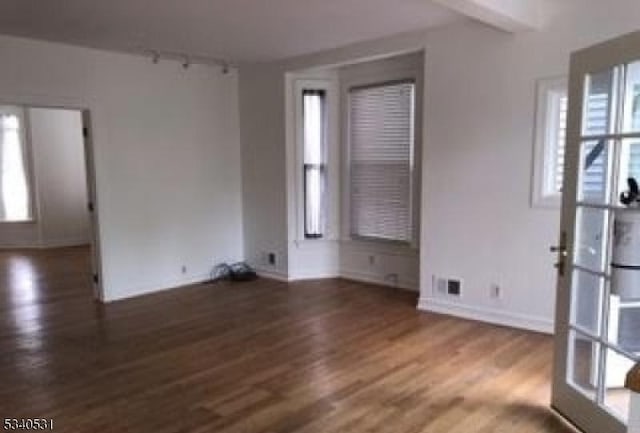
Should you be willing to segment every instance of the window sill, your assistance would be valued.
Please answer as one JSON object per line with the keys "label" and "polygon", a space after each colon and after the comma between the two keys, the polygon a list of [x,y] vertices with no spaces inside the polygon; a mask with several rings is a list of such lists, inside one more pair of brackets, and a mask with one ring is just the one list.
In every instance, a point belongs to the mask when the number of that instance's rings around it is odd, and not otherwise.
{"label": "window sill", "polygon": [[360,238],[354,237],[352,238],[346,238],[339,241],[343,244],[353,246],[354,248],[367,250],[374,249],[382,251],[389,254],[400,255],[404,256],[409,255],[419,255],[420,249],[420,245],[412,243],[380,239]]}
{"label": "window sill", "polygon": [[537,197],[532,200],[531,207],[535,209],[539,209],[558,210],[561,208],[561,196],[557,195],[553,195],[551,196],[547,196]]}
{"label": "window sill", "polygon": [[34,219],[30,220],[18,221],[0,221],[0,225],[32,225],[37,223],[38,222]]}

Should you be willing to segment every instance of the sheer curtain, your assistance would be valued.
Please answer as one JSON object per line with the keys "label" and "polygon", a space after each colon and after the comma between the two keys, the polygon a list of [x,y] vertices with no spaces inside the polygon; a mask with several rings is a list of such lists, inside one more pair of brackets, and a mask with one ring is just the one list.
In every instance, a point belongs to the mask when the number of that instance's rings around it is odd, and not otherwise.
{"label": "sheer curtain", "polygon": [[22,130],[22,117],[16,109],[0,109],[0,221],[11,222],[27,221],[31,219],[31,215],[25,151]]}

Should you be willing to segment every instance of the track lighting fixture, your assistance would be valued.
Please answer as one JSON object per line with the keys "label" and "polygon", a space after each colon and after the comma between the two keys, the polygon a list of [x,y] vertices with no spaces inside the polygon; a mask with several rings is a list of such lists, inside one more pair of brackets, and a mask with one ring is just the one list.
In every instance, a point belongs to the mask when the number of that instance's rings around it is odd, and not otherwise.
{"label": "track lighting fixture", "polygon": [[178,61],[184,70],[188,69],[195,64],[200,64],[210,66],[216,66],[221,68],[222,74],[226,75],[229,73],[232,66],[226,60],[202,56],[194,56],[184,53],[157,50],[155,49],[143,49],[139,53],[150,57],[153,64],[157,64],[164,60]]}

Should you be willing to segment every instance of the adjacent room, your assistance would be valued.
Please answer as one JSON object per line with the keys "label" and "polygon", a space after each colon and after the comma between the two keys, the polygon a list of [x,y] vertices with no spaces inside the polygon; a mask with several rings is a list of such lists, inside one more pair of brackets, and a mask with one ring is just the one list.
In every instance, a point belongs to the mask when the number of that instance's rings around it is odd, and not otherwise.
{"label": "adjacent room", "polygon": [[640,433],[640,4],[633,0],[384,0],[236,2],[229,0],[0,1],[0,343],[0,422],[6,431],[52,430],[66,432],[211,432]]}

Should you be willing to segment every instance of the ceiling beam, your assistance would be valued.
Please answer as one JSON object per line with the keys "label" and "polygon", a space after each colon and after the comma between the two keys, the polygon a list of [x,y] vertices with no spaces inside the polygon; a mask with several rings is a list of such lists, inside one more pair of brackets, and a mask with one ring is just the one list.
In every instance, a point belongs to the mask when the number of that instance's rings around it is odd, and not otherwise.
{"label": "ceiling beam", "polygon": [[504,31],[512,33],[524,31],[541,29],[541,15],[542,2],[539,0],[432,0],[435,2],[464,15]]}

